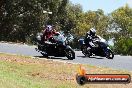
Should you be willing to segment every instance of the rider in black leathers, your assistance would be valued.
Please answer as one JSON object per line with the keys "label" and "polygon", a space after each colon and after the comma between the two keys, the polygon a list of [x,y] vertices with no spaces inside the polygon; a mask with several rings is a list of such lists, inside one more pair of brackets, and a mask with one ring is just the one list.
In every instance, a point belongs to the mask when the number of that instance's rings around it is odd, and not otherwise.
{"label": "rider in black leathers", "polygon": [[85,37],[84,41],[87,46],[89,46],[88,49],[90,47],[91,50],[94,50],[95,45],[94,45],[92,41],[93,41],[94,38],[97,38],[96,34],[96,30],[93,28],[91,28],[90,31],[87,32]]}

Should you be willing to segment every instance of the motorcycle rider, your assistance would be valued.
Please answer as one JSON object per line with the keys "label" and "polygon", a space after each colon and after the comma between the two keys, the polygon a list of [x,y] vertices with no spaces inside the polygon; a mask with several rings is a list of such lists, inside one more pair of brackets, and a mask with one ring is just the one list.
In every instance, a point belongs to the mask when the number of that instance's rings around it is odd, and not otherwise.
{"label": "motorcycle rider", "polygon": [[54,27],[50,25],[47,25],[43,32],[43,40],[44,42],[49,40],[50,41],[51,40],[53,35],[56,34],[56,31]]}
{"label": "motorcycle rider", "polygon": [[[93,43],[93,39],[96,38],[97,38],[96,33],[96,29],[95,28],[91,28],[86,34],[85,39],[84,40],[85,44],[89,46],[87,49],[90,49],[93,50],[95,46]],[[89,48],[89,47],[90,47],[91,48]]]}

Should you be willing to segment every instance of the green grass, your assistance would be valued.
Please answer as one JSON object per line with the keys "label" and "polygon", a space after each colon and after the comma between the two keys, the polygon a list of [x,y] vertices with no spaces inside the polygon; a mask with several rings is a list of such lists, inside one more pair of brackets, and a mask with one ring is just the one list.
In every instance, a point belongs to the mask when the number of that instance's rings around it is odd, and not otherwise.
{"label": "green grass", "polygon": [[[46,79],[42,77],[42,78],[38,76],[40,75],[36,74],[35,76],[35,73],[40,72],[42,71],[40,70],[44,69],[40,67],[42,66],[29,65],[25,64],[21,65],[13,62],[10,62],[0,61],[0,86],[4,88],[49,88],[53,87],[51,88],[55,87],[60,88],[58,87],[63,88],[61,87],[66,88],[68,88],[69,85],[66,85],[69,84],[68,80],[66,83],[68,83],[66,84],[64,84],[65,81],[63,82],[61,82],[61,80],[62,79],[58,80],[52,79],[48,80],[46,77]],[[55,74],[54,73],[52,74],[51,75],[51,76]],[[57,80],[59,83],[56,83]],[[62,83],[61,84],[59,84],[60,82]],[[39,69],[36,68],[38,67]]]}
{"label": "green grass", "polygon": [[[113,85],[111,86],[106,84],[100,85],[102,84],[90,84],[82,86],[81,86],[76,83],[75,76],[78,70],[79,66],[78,64],[65,63],[53,61],[51,60],[45,60],[33,59],[29,57],[25,56],[20,56],[5,54],[0,54],[0,88],[92,88],[97,88],[95,87],[101,88],[117,87],[121,87],[119,88],[123,87],[118,85]],[[106,73],[116,73],[114,74],[121,73],[127,73],[131,74],[130,72],[124,71],[115,70],[108,68],[104,68],[88,65],[83,65],[86,69],[88,73],[99,73],[97,74]],[[132,86],[128,84],[128,88],[130,86]]]}

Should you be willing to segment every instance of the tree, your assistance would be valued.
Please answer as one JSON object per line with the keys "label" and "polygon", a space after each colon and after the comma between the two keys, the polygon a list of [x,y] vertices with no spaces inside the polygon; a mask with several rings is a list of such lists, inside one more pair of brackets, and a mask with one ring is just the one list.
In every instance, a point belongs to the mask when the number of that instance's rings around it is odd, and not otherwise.
{"label": "tree", "polygon": [[112,20],[111,19],[112,23],[111,21],[112,25],[110,25],[115,27],[112,29],[116,30],[111,34],[115,34],[113,36],[115,39],[115,51],[119,54],[128,54],[132,55],[132,53],[130,49],[131,49],[132,45],[132,8],[131,8],[127,5],[118,9],[113,12],[112,12],[111,16]]}
{"label": "tree", "polygon": [[96,28],[97,32],[97,34],[102,35],[100,36],[104,36],[106,34],[107,30],[106,30],[108,25],[109,17],[105,15],[104,14],[103,10],[100,10],[100,9],[96,11],[89,11],[85,13],[80,13],[78,19],[77,17],[77,22],[76,31],[77,35],[83,36],[83,34],[84,36],[86,32],[90,30],[90,28],[94,28],[92,27]]}
{"label": "tree", "polygon": [[[64,9],[65,9],[65,6],[62,5],[67,4],[68,0],[1,0],[0,3],[0,29],[1,27],[0,34],[0,40],[11,41],[18,42],[16,41],[24,42],[28,42],[32,41],[32,38],[35,37],[36,33],[43,29],[43,25],[47,24],[48,23],[53,24],[58,20],[58,16],[57,16],[59,9],[60,6],[63,6]],[[45,14],[42,12],[46,10],[47,11],[51,11],[54,13],[51,15]],[[60,12],[61,15],[64,12]]]}

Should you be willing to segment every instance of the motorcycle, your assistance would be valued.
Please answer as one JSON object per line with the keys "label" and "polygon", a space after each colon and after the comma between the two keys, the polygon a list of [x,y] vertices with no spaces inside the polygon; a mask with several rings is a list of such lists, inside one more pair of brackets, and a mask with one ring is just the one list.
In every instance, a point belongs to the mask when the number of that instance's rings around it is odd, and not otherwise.
{"label": "motorcycle", "polygon": [[109,59],[113,59],[114,58],[114,54],[112,50],[110,48],[106,40],[99,36],[96,36],[98,37],[92,40],[94,41],[92,41],[95,46],[95,48],[94,46],[92,50],[89,46],[90,45],[86,45],[84,42],[84,39],[79,39],[79,42],[81,46],[81,50],[84,55],[88,57],[95,55],[98,56],[105,57]]}
{"label": "motorcycle", "polygon": [[51,41],[45,41],[43,44],[42,37],[43,36],[42,33],[39,33],[37,36],[37,42],[38,48],[36,48],[37,51],[41,53],[44,57],[52,56],[59,57],[65,57],[65,56],[70,60],[71,60],[75,59],[75,53],[73,49],[72,49],[68,43],[69,42],[69,38],[65,37],[63,37],[65,36],[59,33],[54,35],[53,36],[53,37],[49,39]]}

